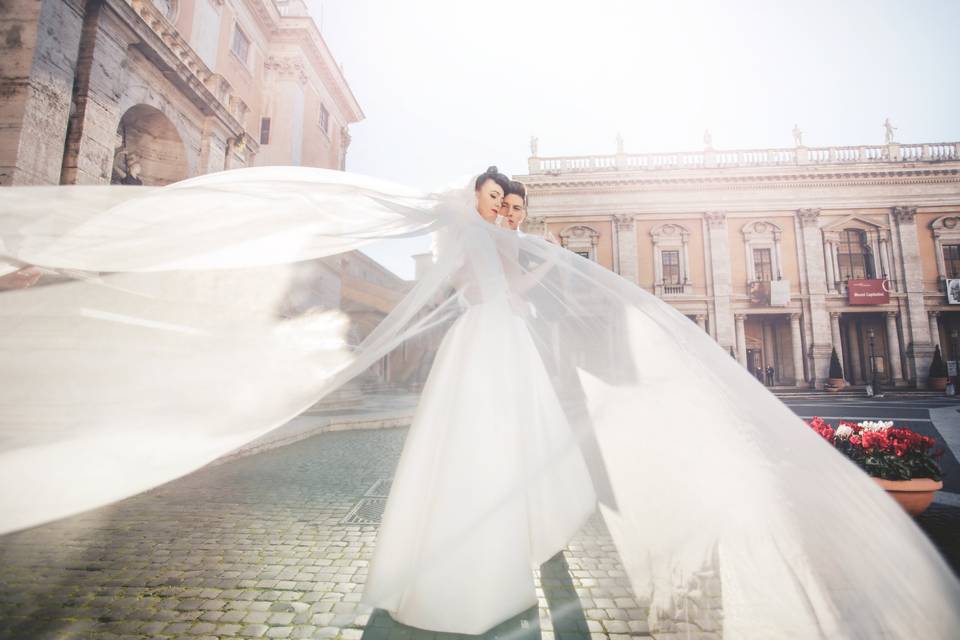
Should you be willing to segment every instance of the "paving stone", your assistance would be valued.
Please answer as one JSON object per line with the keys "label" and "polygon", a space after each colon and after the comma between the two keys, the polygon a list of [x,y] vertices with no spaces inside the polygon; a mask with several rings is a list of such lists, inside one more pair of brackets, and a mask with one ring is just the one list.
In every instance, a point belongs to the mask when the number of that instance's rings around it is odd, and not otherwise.
{"label": "paving stone", "polygon": [[268,624],[273,625],[286,625],[290,624],[295,616],[295,613],[272,613],[267,621]]}
{"label": "paving stone", "polygon": [[[404,430],[331,433],[258,455],[208,467],[179,480],[105,508],[32,529],[29,534],[0,535],[0,552],[5,564],[0,580],[0,639],[12,612],[33,611],[16,619],[48,628],[55,615],[89,615],[92,625],[63,636],[79,638],[94,633],[145,638],[252,637],[331,638],[366,640],[442,640],[420,637],[360,601],[376,537],[376,526],[346,526],[338,523],[377,478],[388,477],[402,446]],[[647,633],[645,604],[636,600],[602,521],[594,517],[562,554],[563,570],[551,573],[550,562],[535,573],[540,609],[531,619],[544,640],[582,640],[588,633],[597,640],[613,640],[612,635]],[[712,586],[697,606],[703,620],[719,620],[719,595]],[[68,570],[78,558],[97,558],[87,562],[95,571]],[[49,592],[49,584],[66,585],[47,595],[53,609],[37,598]],[[551,607],[573,612],[576,616],[551,616]],[[100,616],[109,616],[109,622],[96,623]]]}

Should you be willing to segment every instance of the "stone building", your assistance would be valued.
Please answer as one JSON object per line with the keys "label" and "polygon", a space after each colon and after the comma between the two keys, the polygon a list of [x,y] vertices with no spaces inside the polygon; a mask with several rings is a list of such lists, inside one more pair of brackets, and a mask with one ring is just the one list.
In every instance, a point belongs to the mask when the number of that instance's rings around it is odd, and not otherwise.
{"label": "stone building", "polygon": [[[163,185],[197,175],[226,169],[265,165],[302,165],[343,170],[350,138],[348,126],[363,119],[362,110],[302,0],[2,0],[0,11],[0,185],[125,183]],[[360,251],[298,264],[284,312],[303,313],[315,308],[339,307],[351,317],[350,342],[357,345],[411,286]],[[356,402],[364,385],[415,385],[419,354],[402,349],[385,356],[349,388],[343,389],[325,402]]]}
{"label": "stone building", "polygon": [[934,347],[940,345],[946,359],[960,360],[960,272],[960,143],[901,144],[891,141],[881,146],[730,150],[707,149],[689,153],[626,154],[619,145],[617,154],[580,157],[539,157],[533,146],[528,175],[519,177],[529,188],[530,202],[526,230],[531,233],[553,232],[566,247],[619,273],[673,305],[708,332],[741,363],[773,386],[823,387],[828,374],[831,352],[835,347],[849,384],[863,384],[874,376],[885,385],[925,387]]}
{"label": "stone building", "polygon": [[349,140],[348,126],[364,116],[339,68],[302,0],[4,0],[0,21],[0,185],[49,184],[100,184],[114,182],[161,185],[204,173],[238,167],[285,164],[343,169]]}

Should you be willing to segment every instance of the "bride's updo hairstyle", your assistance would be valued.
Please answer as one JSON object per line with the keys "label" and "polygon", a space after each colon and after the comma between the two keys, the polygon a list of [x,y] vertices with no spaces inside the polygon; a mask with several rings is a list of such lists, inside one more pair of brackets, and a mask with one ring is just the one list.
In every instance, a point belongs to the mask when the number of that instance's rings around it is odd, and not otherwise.
{"label": "bride's updo hairstyle", "polygon": [[498,168],[494,165],[488,167],[486,171],[477,177],[475,183],[475,190],[479,191],[483,185],[488,180],[493,180],[505,193],[508,189],[511,181],[507,176],[499,172]]}

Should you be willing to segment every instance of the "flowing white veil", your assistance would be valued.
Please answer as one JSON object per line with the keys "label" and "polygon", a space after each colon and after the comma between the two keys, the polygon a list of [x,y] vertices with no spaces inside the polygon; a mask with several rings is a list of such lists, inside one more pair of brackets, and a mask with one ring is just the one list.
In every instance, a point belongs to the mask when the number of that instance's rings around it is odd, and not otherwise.
{"label": "flowing white veil", "polygon": [[[485,224],[473,210],[472,191],[430,195],[340,172],[288,167],[245,169],[196,178],[162,188],[104,187],[11,188],[0,191],[0,275],[30,264],[45,270],[37,286],[0,292],[0,533],[21,529],[114,501],[183,475],[290,419],[406,342],[419,348],[418,362],[397,373],[416,386],[445,328],[472,302],[499,300],[510,306],[531,334],[575,436],[566,446],[580,448],[587,460],[603,513],[637,596],[652,601],[651,620],[670,613],[695,572],[717,571],[722,593],[725,638],[949,638],[960,628],[960,585],[921,531],[873,482],[814,433],[694,324],[658,299],[602,267],[542,240]],[[344,257],[368,244],[438,233],[440,250],[433,266],[357,345],[344,339],[357,320],[337,292],[349,276]]]}

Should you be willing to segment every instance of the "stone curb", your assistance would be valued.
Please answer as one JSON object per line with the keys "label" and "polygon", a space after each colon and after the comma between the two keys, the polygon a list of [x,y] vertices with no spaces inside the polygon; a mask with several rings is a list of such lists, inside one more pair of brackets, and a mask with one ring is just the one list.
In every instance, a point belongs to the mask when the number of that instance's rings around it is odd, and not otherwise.
{"label": "stone curb", "polygon": [[385,429],[409,426],[412,420],[412,412],[404,411],[361,414],[353,416],[340,416],[329,418],[305,413],[249,443],[214,460],[210,465],[219,465],[243,457],[286,446],[319,434],[344,431]]}

